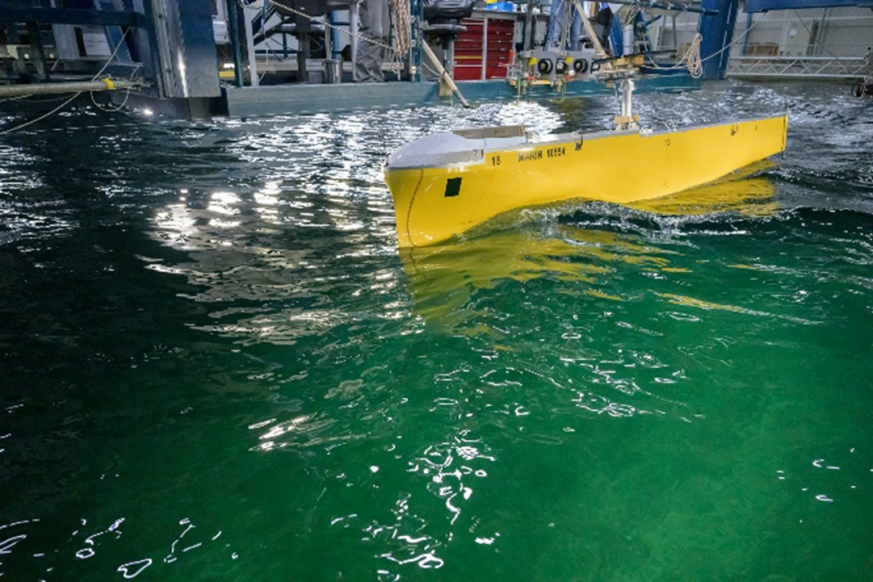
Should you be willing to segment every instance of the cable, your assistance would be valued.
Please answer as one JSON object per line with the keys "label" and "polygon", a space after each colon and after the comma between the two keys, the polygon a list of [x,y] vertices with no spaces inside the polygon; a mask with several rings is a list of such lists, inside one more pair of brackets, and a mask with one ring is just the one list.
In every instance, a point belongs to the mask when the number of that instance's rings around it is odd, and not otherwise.
{"label": "cable", "polygon": [[278,41],[271,37],[267,37],[264,41],[266,47],[267,55],[272,54],[279,62],[288,60],[288,58],[284,56],[279,54],[276,50],[271,49],[270,43],[277,45],[278,49],[283,50],[285,48],[278,44]]}
{"label": "cable", "polygon": [[435,69],[429,65],[424,61],[422,63],[422,67],[429,73],[433,76],[438,78],[441,76],[440,72]]}
{"label": "cable", "polygon": [[[841,59],[830,51],[826,46],[819,42],[816,37],[814,43],[821,48],[842,65]],[[800,15],[795,8],[794,12],[800,22],[809,34],[811,39],[814,37],[813,33],[807,26]]]}
{"label": "cable", "polygon": [[125,106],[128,100],[130,92],[129,88],[125,91],[125,96],[122,102],[117,106],[112,104],[104,105],[99,104],[95,99],[93,90],[90,92],[91,102],[100,110],[106,112],[116,112],[122,110]]}
{"label": "cable", "polygon": [[705,62],[721,54],[730,49],[741,40],[750,33],[761,20],[761,19],[753,22],[751,26],[746,29],[739,37],[723,48],[702,60],[701,62]]}
{"label": "cable", "polygon": [[54,109],[47,113],[35,119],[10,129],[0,131],[0,135],[8,134],[38,122],[52,115],[60,110],[79,96],[82,92],[78,92]]}
{"label": "cable", "polygon": [[[126,92],[125,97],[121,104],[117,106],[102,106],[97,103],[94,97],[94,93],[92,90],[90,93],[92,103],[99,109],[106,112],[113,112],[121,110],[126,104],[130,93],[129,87]],[[106,69],[113,60],[125,39],[130,29],[129,28],[124,31],[122,36],[109,58],[98,73],[92,79],[92,81],[96,80]]]}
{"label": "cable", "polygon": [[[24,128],[45,119],[50,116],[59,111],[78,97],[82,92],[77,92],[59,106],[45,114],[33,120],[24,123],[20,125],[6,130],[0,131],[0,135],[5,135]],[[96,81],[114,59],[123,42],[124,42],[130,29],[125,29],[124,33],[111,54],[109,58],[103,66],[94,76],[90,81]],[[126,94],[124,104],[128,100]],[[93,92],[91,92],[92,97],[93,102]],[[95,100],[95,105],[97,105]],[[129,88],[128,93],[129,96]]]}
{"label": "cable", "polygon": [[406,54],[412,48],[411,30],[412,29],[410,0],[389,0],[392,9],[392,17],[396,34],[395,41],[397,54]]}
{"label": "cable", "polygon": [[700,51],[700,45],[702,41],[702,34],[696,33],[691,44],[684,55],[675,65],[668,67],[664,67],[657,65],[654,61],[650,59],[650,67],[660,70],[676,70],[682,68],[683,62],[693,77],[698,79],[703,73],[703,63],[721,54],[730,49],[737,44],[754,29],[761,20],[754,21],[745,31],[729,44],[720,50],[705,58],[701,58]]}
{"label": "cable", "polygon": [[6,98],[4,99],[0,99],[0,103],[6,102],[9,101],[14,101],[23,99],[29,96],[25,95],[18,95],[20,96]]}
{"label": "cable", "polygon": [[36,104],[49,103],[61,101],[68,98],[68,95],[74,91],[69,91],[71,92],[66,93],[59,97],[48,98],[44,99],[36,99],[32,96],[24,95],[8,98],[2,101],[7,101],[16,100],[23,104]]}
{"label": "cable", "polygon": [[121,38],[110,55],[108,59],[101,69],[95,75],[91,80],[94,81],[104,72],[109,65],[114,59],[123,42],[124,42],[128,33],[130,29],[128,27],[124,32]]}
{"label": "cable", "polygon": [[690,45],[683,56],[673,65],[669,67],[658,66],[650,57],[650,67],[659,70],[678,70],[684,67],[688,69],[690,75],[694,78],[700,78],[703,73],[702,60],[700,53],[700,47],[702,40],[702,34],[696,33]]}

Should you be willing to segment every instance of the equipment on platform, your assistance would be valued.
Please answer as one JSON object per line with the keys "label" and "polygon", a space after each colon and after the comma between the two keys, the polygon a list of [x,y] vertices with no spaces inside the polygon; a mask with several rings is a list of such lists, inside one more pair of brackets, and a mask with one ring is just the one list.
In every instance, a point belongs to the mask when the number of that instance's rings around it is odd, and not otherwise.
{"label": "equipment on platform", "polygon": [[513,84],[523,81],[530,83],[545,83],[553,85],[578,80],[588,80],[595,57],[594,50],[584,49],[579,51],[560,51],[532,50],[519,53],[515,66],[509,70],[509,82]]}
{"label": "equipment on platform", "polygon": [[[441,81],[442,94],[454,93],[460,96],[462,103],[466,103],[454,82],[454,68],[455,62],[454,45],[458,35],[467,32],[467,27],[461,24],[461,19],[471,16],[473,8],[473,0],[423,0],[423,12],[424,22],[420,24],[423,35],[421,42],[424,54],[436,70],[436,76]],[[433,43],[437,48],[438,54],[434,52],[429,42]]]}
{"label": "equipment on platform", "polygon": [[424,0],[423,5],[423,15],[425,20],[429,22],[441,22],[453,20],[455,21],[472,16],[474,0]]}

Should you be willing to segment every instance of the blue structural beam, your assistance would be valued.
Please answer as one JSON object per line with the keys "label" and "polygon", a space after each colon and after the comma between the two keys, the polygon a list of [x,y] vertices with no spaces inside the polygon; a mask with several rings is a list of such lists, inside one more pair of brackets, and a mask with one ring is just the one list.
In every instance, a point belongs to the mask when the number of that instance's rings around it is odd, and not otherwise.
{"label": "blue structural beam", "polygon": [[124,12],[120,11],[110,12],[86,9],[38,8],[8,8],[0,7],[0,22],[35,22],[55,24],[111,25],[141,27],[147,22],[142,14],[135,12]]}
{"label": "blue structural beam", "polygon": [[744,8],[744,12],[750,13],[759,12],[765,12],[771,10],[806,9],[813,8],[846,7],[852,7],[856,6],[873,8],[873,0],[746,0]]}
{"label": "blue structural beam", "polygon": [[703,63],[703,80],[724,79],[726,72],[738,8],[738,0],[703,0],[702,7],[705,11],[700,17],[700,31],[702,38],[700,50]]}
{"label": "blue structural beam", "polygon": [[609,33],[609,39],[612,46],[612,56],[619,57],[624,55],[623,38],[623,31],[621,22],[619,18],[612,17]]}

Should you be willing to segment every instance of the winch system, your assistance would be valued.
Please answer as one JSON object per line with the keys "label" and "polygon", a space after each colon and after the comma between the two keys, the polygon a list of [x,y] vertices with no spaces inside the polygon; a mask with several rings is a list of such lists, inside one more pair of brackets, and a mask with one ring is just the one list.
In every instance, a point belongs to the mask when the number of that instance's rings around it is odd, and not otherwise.
{"label": "winch system", "polygon": [[563,51],[531,50],[520,53],[514,66],[510,69],[508,77],[509,83],[518,88],[520,94],[527,88],[534,85],[549,85],[560,90],[564,84],[577,80],[584,81],[592,80],[609,84],[615,84],[619,89],[621,110],[614,120],[615,130],[630,130],[639,128],[640,116],[633,113],[632,99],[635,88],[634,78],[639,74],[640,67],[643,63],[644,55],[640,54],[613,58],[597,58],[595,49],[584,49],[577,51]]}
{"label": "winch system", "polygon": [[539,49],[520,52],[510,73],[510,83],[535,84],[547,84],[558,87],[562,84],[575,80],[589,80],[590,74],[600,66],[595,63],[595,51],[591,49],[584,49],[576,51],[552,51]]}

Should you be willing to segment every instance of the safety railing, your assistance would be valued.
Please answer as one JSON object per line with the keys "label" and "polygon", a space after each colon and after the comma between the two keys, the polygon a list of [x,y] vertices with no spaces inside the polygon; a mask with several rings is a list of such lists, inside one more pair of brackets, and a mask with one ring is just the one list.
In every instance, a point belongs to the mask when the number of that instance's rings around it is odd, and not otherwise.
{"label": "safety railing", "polygon": [[832,79],[860,77],[871,74],[871,63],[869,55],[865,57],[807,56],[731,56],[727,71],[729,77],[759,78],[764,77],[771,78],[775,77],[788,78],[817,78]]}

